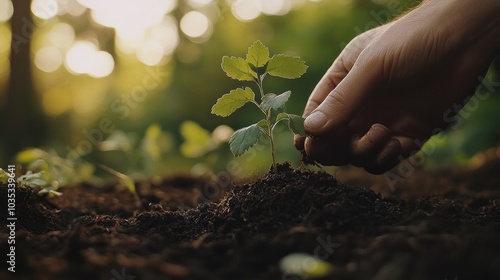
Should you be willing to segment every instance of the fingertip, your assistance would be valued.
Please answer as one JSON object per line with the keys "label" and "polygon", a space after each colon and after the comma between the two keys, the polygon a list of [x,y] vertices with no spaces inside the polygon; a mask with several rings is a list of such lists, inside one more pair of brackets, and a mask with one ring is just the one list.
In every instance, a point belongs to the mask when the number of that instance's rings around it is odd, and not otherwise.
{"label": "fingertip", "polygon": [[401,155],[405,158],[406,158],[420,150],[420,147],[416,144],[415,140],[409,137],[404,137],[400,136],[398,137],[394,137],[400,142],[401,146]]}
{"label": "fingertip", "polygon": [[391,132],[386,126],[377,123],[372,125],[370,129],[366,132],[364,136],[360,138],[354,139],[352,146],[353,154],[358,157],[363,157],[368,156],[371,154],[378,154],[383,147],[387,144],[391,137]]}
{"label": "fingertip", "polygon": [[309,133],[312,135],[316,135],[321,134],[321,133],[325,127],[328,121],[326,114],[321,111],[317,110],[313,111],[308,117],[307,116],[304,122],[304,127],[307,133]]}
{"label": "fingertip", "polygon": [[308,157],[316,162],[326,166],[337,166],[344,165],[349,163],[350,153],[348,148],[345,142],[338,138],[324,137],[320,137],[312,136],[306,138],[304,145],[304,150]]}
{"label": "fingertip", "polygon": [[294,135],[294,145],[296,149],[300,151],[304,151],[304,145],[306,137],[298,135]]}
{"label": "fingertip", "polygon": [[366,171],[373,174],[383,174],[397,165],[399,161],[398,157],[400,156],[402,151],[401,148],[401,144],[399,140],[394,138],[391,138],[384,147],[379,153],[371,164],[368,164],[365,168]]}

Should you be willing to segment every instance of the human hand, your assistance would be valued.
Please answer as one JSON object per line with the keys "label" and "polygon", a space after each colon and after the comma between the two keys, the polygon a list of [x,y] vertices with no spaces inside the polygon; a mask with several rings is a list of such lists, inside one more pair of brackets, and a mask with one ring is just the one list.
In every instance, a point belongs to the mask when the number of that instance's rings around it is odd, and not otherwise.
{"label": "human hand", "polygon": [[335,61],[313,91],[304,110],[305,128],[310,137],[295,137],[295,145],[312,159],[324,165],[337,165],[352,164],[363,168],[372,173],[382,173],[395,166],[401,157],[407,157],[420,148],[418,144],[430,137],[433,131],[449,125],[449,119],[442,116],[454,104],[463,104],[467,97],[471,96],[499,49],[500,27],[498,16],[500,12],[498,1],[488,0],[479,5],[470,0],[444,0],[440,1],[428,1],[416,9],[395,21],[364,33],[353,39]]}

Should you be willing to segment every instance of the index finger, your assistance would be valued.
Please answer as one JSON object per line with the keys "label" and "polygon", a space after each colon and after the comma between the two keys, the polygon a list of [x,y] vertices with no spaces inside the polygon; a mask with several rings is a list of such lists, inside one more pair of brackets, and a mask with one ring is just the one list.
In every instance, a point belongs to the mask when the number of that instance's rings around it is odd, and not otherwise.
{"label": "index finger", "polygon": [[306,105],[303,113],[303,117],[307,117],[312,111],[316,109],[347,75],[353,67],[360,54],[372,40],[375,36],[387,28],[391,24],[388,24],[368,31],[356,37],[349,43],[335,60],[332,65],[318,83],[311,94]]}

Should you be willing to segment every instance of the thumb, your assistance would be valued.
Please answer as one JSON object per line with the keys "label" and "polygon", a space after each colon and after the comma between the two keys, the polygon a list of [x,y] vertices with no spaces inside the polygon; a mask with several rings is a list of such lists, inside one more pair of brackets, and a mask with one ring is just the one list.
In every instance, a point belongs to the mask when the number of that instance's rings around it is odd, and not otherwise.
{"label": "thumb", "polygon": [[326,97],[323,101],[305,120],[304,126],[307,133],[313,136],[318,136],[331,133],[345,127],[354,117],[366,101],[370,94],[378,91],[377,89],[381,80],[378,76],[381,71],[377,71],[375,63],[367,63],[360,59],[358,59],[349,73],[345,77]]}

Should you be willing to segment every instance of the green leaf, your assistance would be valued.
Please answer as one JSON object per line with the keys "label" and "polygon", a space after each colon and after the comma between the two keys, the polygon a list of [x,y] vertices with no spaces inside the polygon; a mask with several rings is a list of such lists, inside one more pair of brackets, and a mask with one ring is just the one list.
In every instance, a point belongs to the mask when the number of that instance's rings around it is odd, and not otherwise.
{"label": "green leaf", "polygon": [[277,115],[276,120],[276,124],[280,121],[285,119],[288,120],[288,125],[290,129],[291,129],[293,133],[298,134],[302,136],[307,136],[304,129],[304,118],[298,115],[293,114],[281,113]]}
{"label": "green leaf", "polygon": [[230,115],[236,111],[236,110],[244,105],[248,102],[255,100],[255,95],[251,88],[247,87],[245,88],[240,88],[230,91],[230,93],[224,95],[218,99],[216,103],[212,108],[211,113],[220,116],[225,117]]}
{"label": "green leaf", "polygon": [[120,130],[116,130],[110,134],[105,140],[100,142],[98,146],[101,151],[116,151],[131,152],[135,145],[137,140],[135,135],[128,134]]}
{"label": "green leaf", "polygon": [[76,168],[76,174],[78,181],[89,181],[91,180],[96,168],[95,165],[92,164],[88,162],[81,162]]}
{"label": "green leaf", "polygon": [[259,68],[258,68],[252,64],[250,63],[249,62],[249,66],[251,70],[258,74],[259,72]]}
{"label": "green leaf", "polygon": [[276,118],[276,122],[278,122],[284,119],[288,120],[289,119],[289,115],[286,113],[282,113],[278,114]]}
{"label": "green leaf", "polygon": [[221,66],[224,71],[228,77],[242,81],[254,81],[257,77],[255,72],[251,70],[249,64],[242,58],[224,56],[222,60]]}
{"label": "green leaf", "polygon": [[267,71],[270,75],[284,78],[293,79],[301,77],[306,71],[308,67],[299,57],[279,54],[272,57],[268,62]]}
{"label": "green leaf", "polygon": [[302,136],[307,136],[304,129],[304,118],[301,116],[293,114],[288,114],[289,120],[289,128],[296,134],[298,134]]}
{"label": "green leaf", "polygon": [[257,123],[252,125],[238,130],[234,133],[229,141],[230,149],[234,156],[239,156],[243,154],[251,147],[257,143],[260,138],[262,133]]}
{"label": "green leaf", "polygon": [[34,188],[41,188],[47,185],[48,184],[46,180],[42,177],[42,172],[33,173],[32,171],[28,171],[25,175],[20,176],[17,181],[21,184]]}
{"label": "green leaf", "polygon": [[38,159],[42,158],[46,158],[48,154],[44,151],[40,149],[36,148],[28,148],[16,154],[16,161],[22,164],[27,164],[33,162]]}
{"label": "green leaf", "polygon": [[263,119],[257,123],[258,126],[262,128],[267,128],[268,126],[268,122],[264,119]]}
{"label": "green leaf", "polygon": [[271,108],[276,110],[284,106],[286,102],[287,102],[291,95],[291,91],[287,91],[283,93],[279,95],[278,95],[271,93],[265,95],[262,100],[261,107],[266,111],[270,109]]}
{"label": "green leaf", "polygon": [[161,127],[157,124],[151,124],[147,129],[144,137],[141,144],[142,144],[142,150],[146,156],[146,157],[154,160],[155,161],[159,160],[161,157],[161,149],[158,144],[158,140],[162,134],[162,132]]}
{"label": "green leaf", "polygon": [[210,132],[201,127],[200,125],[195,122],[191,121],[184,121],[181,125],[180,130],[181,134],[185,140],[180,146],[180,150],[183,155],[187,157],[193,158],[201,156],[208,152],[211,148],[212,144],[212,138]]}
{"label": "green leaf", "polygon": [[269,60],[269,49],[259,41],[256,41],[254,44],[249,47],[246,60],[249,64],[251,64],[257,68],[263,67]]}

